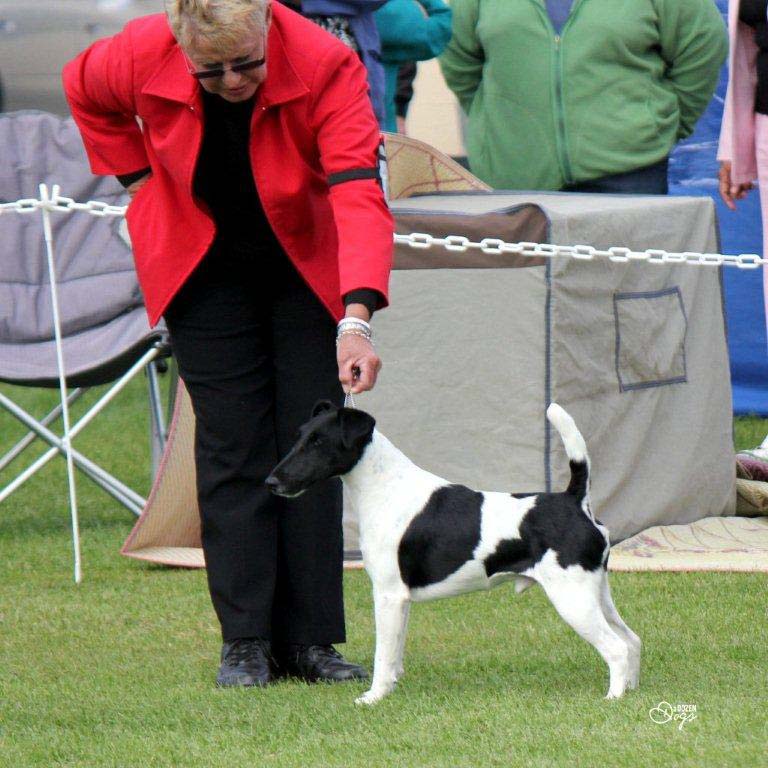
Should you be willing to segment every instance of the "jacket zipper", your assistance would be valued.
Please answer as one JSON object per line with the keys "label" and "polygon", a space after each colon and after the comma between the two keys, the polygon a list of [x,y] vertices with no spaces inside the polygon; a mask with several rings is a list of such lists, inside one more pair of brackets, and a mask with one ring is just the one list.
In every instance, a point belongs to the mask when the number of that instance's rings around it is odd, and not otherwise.
{"label": "jacket zipper", "polygon": [[532,0],[551,35],[554,43],[552,61],[555,78],[554,106],[556,130],[556,144],[558,155],[558,163],[566,185],[573,184],[574,180],[567,142],[563,89],[562,42],[565,33],[572,22],[583,0],[574,0],[570,14],[560,34],[556,33],[548,13],[542,0]]}
{"label": "jacket zipper", "polygon": [[561,156],[561,166],[566,185],[570,185],[574,182],[568,149],[565,126],[565,115],[563,94],[562,41],[561,35],[554,36],[555,102],[556,120],[558,136],[558,144]]}

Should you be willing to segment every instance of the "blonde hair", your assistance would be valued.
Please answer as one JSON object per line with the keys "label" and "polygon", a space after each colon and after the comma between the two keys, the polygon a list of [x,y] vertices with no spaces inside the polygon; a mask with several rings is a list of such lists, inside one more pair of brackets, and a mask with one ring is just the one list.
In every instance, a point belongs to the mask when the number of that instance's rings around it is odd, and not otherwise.
{"label": "blonde hair", "polygon": [[267,15],[270,0],[165,0],[166,11],[172,32],[182,47],[187,47],[202,38],[215,49],[223,51],[229,50],[241,41],[245,32],[261,30],[266,27]]}

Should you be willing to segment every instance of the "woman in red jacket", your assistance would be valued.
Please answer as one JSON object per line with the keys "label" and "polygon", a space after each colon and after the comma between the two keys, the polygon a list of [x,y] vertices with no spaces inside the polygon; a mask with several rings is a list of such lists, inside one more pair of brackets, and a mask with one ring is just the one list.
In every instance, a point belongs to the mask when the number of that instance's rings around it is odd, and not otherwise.
{"label": "woman in red jacket", "polygon": [[378,181],[379,132],[368,97],[365,68],[346,46],[288,9],[265,0],[167,0],[167,14],[134,19],[120,34],[95,44],[64,68],[64,86],[95,174],[117,174],[133,196],[127,215],[137,269],[151,322],[164,317],[196,417],[195,457],[203,542],[212,601],[222,627],[223,645],[218,685],[265,685],[284,672],[311,680],[348,680],[368,676],[364,669],[343,659],[332,645],[344,641],[340,481],[334,480],[290,501],[271,496],[262,482],[289,447],[317,399],[340,401],[343,389],[360,392],[373,386],[381,363],[370,344],[369,316],[386,303],[394,227]]}

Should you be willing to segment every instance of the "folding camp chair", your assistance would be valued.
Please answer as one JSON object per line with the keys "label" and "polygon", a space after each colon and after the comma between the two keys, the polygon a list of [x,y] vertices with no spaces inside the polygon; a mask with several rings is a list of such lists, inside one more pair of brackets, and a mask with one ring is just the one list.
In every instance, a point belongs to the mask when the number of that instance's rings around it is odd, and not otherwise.
{"label": "folding camp chair", "polygon": [[[0,471],[9,466],[34,440],[41,439],[52,447],[0,491],[0,503],[57,454],[70,454],[74,465],[137,516],[146,504],[144,497],[71,446],[71,440],[139,373],[146,372],[149,389],[152,453],[156,467],[164,447],[166,431],[157,375],[170,351],[165,328],[149,329],[122,217],[93,216],[81,211],[74,213],[45,212],[51,222],[61,343],[57,346],[44,226],[38,211],[27,214],[7,212],[0,216],[0,381],[22,386],[51,388],[60,386],[59,364],[61,360],[67,387],[73,389],[58,407],[39,420],[0,391],[0,406],[28,427],[29,433],[0,460]],[[37,197],[39,182],[57,183],[68,197],[82,201],[97,200],[116,205],[128,201],[116,180],[91,176],[78,132],[72,121],[36,111],[0,115],[0,143],[4,160],[0,168],[0,201],[9,202]],[[91,386],[112,385],[70,430],[66,442],[48,426]]]}

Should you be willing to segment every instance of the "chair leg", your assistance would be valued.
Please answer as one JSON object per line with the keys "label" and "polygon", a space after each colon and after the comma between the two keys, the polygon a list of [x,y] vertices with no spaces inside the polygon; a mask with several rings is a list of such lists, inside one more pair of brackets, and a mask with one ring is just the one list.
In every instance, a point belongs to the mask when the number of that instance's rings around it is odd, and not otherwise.
{"label": "chair leg", "polygon": [[[178,366],[173,358],[169,362],[168,400],[166,413],[167,415],[166,422],[169,426],[172,421],[175,410],[180,378],[178,370]],[[169,437],[170,425],[165,435],[166,441]]]}
{"label": "chair leg", "polygon": [[152,475],[153,481],[156,477],[166,442],[166,426],[162,406],[156,361],[152,360],[148,365],[146,369],[150,409],[150,442]]}
{"label": "chair leg", "polygon": [[[38,438],[38,435],[31,430],[21,440],[0,459],[0,471],[2,471],[9,465],[28,447]],[[38,422],[47,427],[61,415],[63,409],[60,403],[48,414]],[[73,390],[67,398],[67,404],[71,405],[87,392],[88,388],[80,388]]]}
{"label": "chair leg", "polygon": [[[73,464],[103,490],[137,516],[141,514],[146,503],[144,499],[111,475],[94,464],[73,449]],[[4,500],[54,457],[57,450],[64,455],[64,448],[59,449],[54,448],[42,456],[4,488],[0,492],[0,503]]]}
{"label": "chair leg", "polygon": [[[63,440],[36,421],[33,417],[0,392],[0,404],[51,446],[53,447],[41,456],[4,488],[0,492],[0,502],[2,502],[48,462],[58,453],[65,455],[65,450]],[[146,502],[144,498],[76,450],[72,447],[72,455],[75,466],[135,514],[140,514]],[[80,421],[70,432],[73,438],[81,426]]]}
{"label": "chair leg", "polygon": [[[67,454],[62,440],[2,393],[0,393],[0,404],[53,447],[34,462],[31,466],[0,492],[0,503],[58,453]],[[72,454],[74,463],[101,487],[122,503],[135,514],[140,514],[146,502],[144,498],[101,468],[73,449]],[[144,354],[90,409],[70,430],[70,442],[118,394],[135,375],[160,356],[161,348],[153,347]]]}

